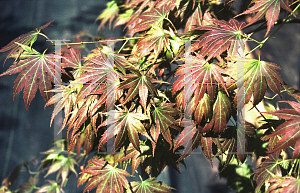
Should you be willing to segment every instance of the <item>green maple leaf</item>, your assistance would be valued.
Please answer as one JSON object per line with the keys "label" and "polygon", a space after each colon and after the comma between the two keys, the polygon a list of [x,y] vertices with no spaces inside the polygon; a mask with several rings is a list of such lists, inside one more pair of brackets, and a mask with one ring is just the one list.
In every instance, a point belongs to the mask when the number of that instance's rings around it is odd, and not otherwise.
{"label": "green maple leaf", "polygon": [[133,186],[133,192],[136,193],[170,193],[173,192],[169,189],[175,189],[171,187],[170,187],[163,183],[159,181],[155,180],[155,178],[150,179],[150,178],[144,181],[136,182],[131,182],[132,188]]}
{"label": "green maple leaf", "polygon": [[256,14],[248,25],[250,25],[256,22],[260,19],[265,15],[267,20],[267,31],[265,35],[266,36],[269,32],[272,26],[274,26],[274,25],[278,18],[280,12],[280,8],[282,8],[292,13],[296,17],[292,10],[290,9],[288,0],[254,0],[250,3],[255,5],[251,7],[247,10],[240,14],[235,17],[237,17],[241,15],[254,13],[257,12],[257,14]]}
{"label": "green maple leaf", "polygon": [[83,173],[81,176],[78,180],[78,186],[82,184],[88,179],[88,183],[86,185],[84,189],[84,192],[89,191],[97,187],[96,192],[97,193],[104,193],[109,192],[122,193],[123,191],[123,186],[125,189],[129,189],[128,182],[125,176],[131,176],[126,171],[112,166],[106,162],[98,158],[93,157],[89,162],[85,169],[84,168]]}
{"label": "green maple leaf", "polygon": [[98,28],[99,31],[103,26],[104,26],[107,21],[109,21],[109,28],[111,28],[111,24],[114,19],[118,14],[119,12],[119,8],[116,2],[114,1],[115,0],[111,1],[107,3],[107,7],[96,19],[96,21],[101,20],[102,20]]}
{"label": "green maple leaf", "polygon": [[8,58],[14,56],[14,54],[19,53],[19,56],[24,49],[23,45],[27,46],[30,45],[30,48],[36,40],[38,35],[41,34],[41,30],[45,28],[51,24],[54,20],[53,20],[40,27],[33,30],[16,38],[9,43],[9,44],[2,48],[1,48],[0,52],[5,52],[9,50],[10,50],[4,62],[5,63]]}
{"label": "green maple leaf", "polygon": [[[75,164],[77,165],[76,161],[71,156],[67,157],[63,156],[64,155],[59,155],[54,159],[55,161],[53,162],[48,170],[47,174],[44,176],[46,177],[50,174],[54,173],[54,172],[58,171],[57,177],[57,179],[60,174],[62,179],[62,184],[64,184],[65,180],[66,180],[70,170],[77,175],[77,173],[74,167],[74,163]],[[48,160],[48,158],[47,157],[44,161]]]}
{"label": "green maple leaf", "polygon": [[65,70],[58,66],[54,60],[60,57],[60,56],[52,54],[42,54],[31,48],[25,45],[19,44],[20,47],[25,51],[21,54],[25,56],[25,59],[20,60],[15,62],[8,70],[0,75],[1,76],[6,75],[10,75],[15,74],[20,72],[20,73],[15,81],[14,88],[13,99],[17,93],[19,93],[24,87],[24,94],[23,96],[25,104],[26,109],[28,110],[29,105],[35,96],[37,89],[39,88],[41,94],[46,101],[50,100],[51,93],[44,91],[48,91],[53,88],[51,82],[55,83],[54,82],[55,73],[60,73],[62,72],[66,74]]}

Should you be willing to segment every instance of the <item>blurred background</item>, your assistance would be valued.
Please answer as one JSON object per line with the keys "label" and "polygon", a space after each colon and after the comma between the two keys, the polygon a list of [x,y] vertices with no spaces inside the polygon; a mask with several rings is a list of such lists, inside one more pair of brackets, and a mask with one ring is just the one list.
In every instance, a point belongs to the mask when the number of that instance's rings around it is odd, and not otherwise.
{"label": "blurred background", "polygon": [[[123,29],[119,27],[109,30],[108,25],[97,32],[99,22],[95,23],[95,20],[102,10],[106,8],[107,0],[87,0],[83,1],[79,0],[53,0],[49,1],[45,0],[0,0],[0,48],[6,45],[15,38],[22,34],[26,33],[50,21],[54,20],[53,25],[48,27],[43,31],[50,38],[56,40],[74,40],[73,36],[83,31],[89,31],[93,36],[100,35],[106,38],[119,37],[123,34]],[[23,93],[17,94],[13,102],[13,85],[17,75],[8,76],[0,77],[0,178],[1,182],[16,166],[30,159],[35,158],[41,160],[42,156],[40,153],[49,149],[54,138],[54,132],[53,125],[50,129],[50,121],[52,110],[48,107],[44,108],[45,102],[38,91],[36,96],[31,103],[27,113],[23,99]],[[178,190],[173,192],[201,192],[205,193],[224,192],[232,192],[226,189],[226,179],[219,177],[217,171],[218,162],[214,162],[214,168],[212,168],[209,162],[198,149],[198,153],[190,156],[185,160],[187,168],[181,165],[181,174],[171,168],[167,168],[157,179],[162,181],[168,185]],[[286,83],[295,88],[300,88],[299,82],[300,50],[300,24],[288,24],[281,28],[277,34],[269,41],[264,45],[261,51],[262,59],[271,62],[275,63],[282,67],[284,71],[280,72],[283,79]],[[71,175],[65,193],[77,193],[82,192],[84,186],[77,188],[77,182],[75,175]],[[50,44],[40,37],[34,47],[38,50],[45,50]],[[8,59],[4,66],[0,68],[1,73],[7,70],[14,60]],[[252,36],[260,42],[264,37],[265,30]],[[0,53],[0,65],[4,62],[6,55],[5,53]],[[27,180],[26,176],[19,179],[19,184],[25,183]],[[249,44],[251,48],[256,45],[250,42]],[[51,174],[54,180],[57,174]],[[61,135],[66,136],[66,129]],[[285,101],[289,99],[286,95]],[[44,184],[37,184],[40,186]]]}

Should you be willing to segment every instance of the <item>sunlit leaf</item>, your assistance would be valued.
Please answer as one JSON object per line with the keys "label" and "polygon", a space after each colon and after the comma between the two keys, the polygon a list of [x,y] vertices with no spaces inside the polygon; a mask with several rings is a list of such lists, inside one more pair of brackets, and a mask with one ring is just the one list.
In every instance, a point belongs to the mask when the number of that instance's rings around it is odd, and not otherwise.
{"label": "sunlit leaf", "polygon": [[16,38],[9,43],[9,44],[2,48],[1,48],[0,52],[5,52],[9,50],[10,50],[4,62],[5,63],[7,59],[17,53],[21,54],[21,51],[25,50],[23,49],[25,48],[20,45],[30,46],[31,47],[36,40],[38,36],[41,32],[41,30],[45,28],[51,24],[54,20],[53,20],[40,27],[33,30]]}
{"label": "sunlit leaf", "polygon": [[286,148],[290,146],[295,145],[295,148],[293,154],[294,158],[300,158],[300,126],[299,128],[300,120],[300,104],[296,102],[290,101],[285,101],[290,104],[294,109],[286,109],[278,110],[274,112],[263,112],[265,113],[273,115],[278,117],[279,118],[288,120],[276,128],[274,132],[267,137],[266,140],[276,136],[282,136],[282,137],[276,144],[273,149],[268,151],[268,153],[272,153]]}
{"label": "sunlit leaf", "polygon": [[161,182],[156,180],[153,178],[151,179],[149,178],[144,181],[136,182],[131,182],[131,184],[133,188],[133,192],[136,193],[169,193],[173,192],[169,189],[175,189],[173,188],[168,186]]}
{"label": "sunlit leaf", "polygon": [[15,81],[13,97],[18,93],[24,88],[24,94],[23,96],[25,104],[26,109],[28,110],[29,105],[35,96],[37,89],[39,88],[41,94],[46,101],[50,100],[51,93],[44,91],[48,91],[53,88],[51,82],[55,83],[54,82],[54,78],[56,73],[61,74],[61,72],[66,73],[55,61],[55,59],[59,59],[61,56],[50,54],[42,54],[31,48],[27,46],[19,44],[25,51],[26,59],[17,61],[14,65],[10,66],[8,70],[0,75],[0,76],[7,75],[11,75],[20,72],[20,73]]}
{"label": "sunlit leaf", "polygon": [[197,29],[202,30],[210,30],[200,37],[200,39],[195,42],[192,46],[192,50],[197,50],[201,48],[202,48],[200,53],[204,56],[208,55],[207,61],[211,59],[213,57],[219,56],[222,52],[226,51],[230,46],[232,47],[236,42],[236,40],[241,40],[242,35],[242,31],[241,30],[245,27],[245,23],[243,22],[239,23],[237,20],[233,19],[232,18],[229,22],[221,20],[216,20],[216,19],[212,22],[216,25],[205,26],[197,28]]}
{"label": "sunlit leaf", "polygon": [[[97,193],[104,193],[108,192],[123,193],[123,188],[129,189],[128,182],[125,176],[130,176],[125,170],[119,169],[108,164],[104,161],[96,157],[89,160],[89,163],[84,170],[82,176],[86,174],[88,174],[89,179],[84,189],[84,193],[85,192],[89,191],[95,188]],[[86,179],[82,181],[77,185],[81,185]]]}
{"label": "sunlit leaf", "polygon": [[254,0],[250,3],[255,5],[251,7],[242,13],[236,16],[237,17],[241,15],[254,13],[258,13],[253,17],[251,21],[248,25],[250,25],[256,22],[265,16],[266,16],[267,24],[267,31],[265,35],[266,36],[269,32],[272,26],[274,26],[274,25],[278,18],[280,12],[280,8],[282,8],[294,14],[295,18],[296,17],[294,13],[292,11],[289,5],[289,1],[287,0]]}

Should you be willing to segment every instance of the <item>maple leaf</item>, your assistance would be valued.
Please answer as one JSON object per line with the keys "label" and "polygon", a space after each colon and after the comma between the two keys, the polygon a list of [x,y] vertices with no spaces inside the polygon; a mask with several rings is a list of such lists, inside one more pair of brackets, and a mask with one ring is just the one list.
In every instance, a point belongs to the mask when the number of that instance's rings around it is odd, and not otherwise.
{"label": "maple leaf", "polygon": [[[175,76],[181,76],[173,83],[172,96],[176,92],[182,89],[187,85],[189,85],[184,91],[188,93],[194,93],[195,101],[194,103],[197,104],[204,95],[206,91],[210,98],[210,101],[214,99],[217,86],[220,82],[222,88],[226,89],[224,85],[224,79],[221,74],[226,74],[225,70],[217,66],[219,65],[206,63],[202,55],[196,53],[196,57],[192,55],[192,62],[189,67],[187,64],[183,65],[176,71]],[[185,101],[181,95],[181,99],[176,101],[179,108],[181,105],[183,109],[185,105]]]}
{"label": "maple leaf", "polygon": [[45,105],[45,107],[53,104],[56,103],[56,104],[51,117],[50,126],[51,126],[55,116],[63,109],[64,109],[65,118],[62,127],[63,129],[71,113],[72,109],[75,104],[76,98],[77,96],[76,91],[76,87],[72,85],[65,86],[63,85],[59,85],[61,86],[56,86],[54,90],[49,90],[49,92],[57,93],[51,97]]}
{"label": "maple leaf", "polygon": [[160,8],[153,8],[143,13],[135,19],[127,23],[126,27],[131,25],[135,23],[134,27],[132,27],[129,31],[129,33],[133,35],[134,34],[137,32],[146,30],[152,27],[152,25],[156,25],[162,28],[163,20],[168,17],[167,16],[169,12],[170,11],[168,6],[166,5],[165,5]]}
{"label": "maple leaf", "polygon": [[213,19],[215,20],[212,20],[215,25],[214,25],[199,27],[196,29],[203,30],[209,30],[209,31],[202,35],[199,40],[191,46],[192,51],[202,48],[200,54],[204,56],[208,55],[206,61],[210,60],[213,57],[219,56],[220,54],[230,47],[232,47],[236,44],[236,40],[241,40],[242,35],[242,31],[241,30],[245,27],[245,23],[243,22],[239,23],[236,19],[232,19],[228,22],[223,20],[219,20]]}
{"label": "maple leaf", "polygon": [[106,56],[102,49],[99,48],[92,51],[94,52],[86,58],[86,62],[82,68],[81,68],[83,72],[76,80],[71,83],[74,84],[83,84],[83,86],[78,94],[77,101],[95,92],[99,89],[106,85],[108,81],[112,83],[112,85],[114,85],[113,83],[118,84],[119,79],[118,76],[117,72],[114,71],[114,67],[113,66],[114,62],[111,58]]}
{"label": "maple leaf", "polygon": [[96,21],[101,20],[102,20],[98,28],[99,31],[103,26],[104,26],[107,21],[109,21],[109,28],[111,28],[111,24],[114,19],[118,14],[119,12],[119,8],[116,2],[114,1],[115,0],[111,1],[107,3],[107,7],[96,19]]}
{"label": "maple leaf", "polygon": [[292,13],[296,17],[292,10],[290,9],[288,0],[254,0],[250,3],[255,5],[251,7],[247,10],[240,14],[235,17],[237,17],[241,15],[254,13],[257,12],[257,14],[253,17],[251,21],[247,26],[248,26],[256,22],[260,19],[265,15],[266,15],[267,25],[267,31],[265,35],[266,36],[269,32],[272,26],[274,26],[274,25],[278,18],[280,11],[280,7]]}
{"label": "maple leaf", "polygon": [[22,45],[28,46],[29,44],[30,46],[31,47],[36,40],[38,35],[41,34],[41,30],[45,28],[51,24],[54,20],[53,20],[40,27],[33,30],[16,38],[9,43],[9,44],[2,48],[1,48],[0,52],[5,52],[9,50],[10,50],[4,62],[5,63],[7,59],[17,53],[21,54],[21,51],[25,49],[24,48]]}
{"label": "maple leaf", "polygon": [[258,193],[263,184],[269,180],[272,176],[270,173],[281,176],[281,171],[279,162],[278,162],[280,151],[277,151],[276,153],[270,154],[266,157],[266,159],[262,164],[258,166],[258,169],[251,175],[254,175],[254,177],[257,183],[257,187],[255,189],[255,193]]}
{"label": "maple leaf", "polygon": [[51,93],[45,92],[53,88],[51,82],[55,83],[54,82],[54,78],[56,73],[62,74],[60,72],[67,74],[64,69],[57,65],[54,59],[60,58],[60,56],[52,54],[42,54],[31,48],[25,45],[19,44],[25,51],[23,54],[27,57],[23,60],[20,60],[11,65],[9,69],[5,72],[0,75],[0,76],[7,75],[11,75],[20,72],[20,73],[14,83],[14,88],[13,99],[16,94],[20,92],[24,88],[24,94],[23,96],[25,104],[26,110],[28,110],[29,105],[35,96],[37,89],[39,88],[41,94],[46,101],[50,100]]}
{"label": "maple leaf", "polygon": [[202,136],[201,131],[200,133],[201,127],[199,126],[198,128],[195,123],[195,122],[192,121],[184,118],[183,120],[178,123],[180,125],[184,127],[184,129],[180,134],[178,138],[175,142],[173,152],[178,149],[178,147],[184,144],[185,143],[187,143],[183,153],[182,152],[182,156],[176,161],[180,161],[189,156],[191,153],[199,144],[198,142],[199,142]]}
{"label": "maple leaf", "polygon": [[134,193],[170,193],[173,192],[169,189],[175,189],[171,187],[170,187],[163,183],[159,181],[155,180],[155,178],[149,179],[151,178],[149,178],[144,181],[136,182],[131,182],[131,183],[133,190]]}
{"label": "maple leaf", "polygon": [[69,53],[64,53],[63,57],[62,58],[62,62],[61,64],[63,68],[73,68],[72,74],[75,79],[82,73],[82,71],[81,66],[82,68],[81,59],[81,54],[78,48],[74,49],[73,47],[67,46],[68,52]]}
{"label": "maple leaf", "polygon": [[[213,122],[213,127],[212,127],[215,133],[221,133],[225,130],[227,126],[227,122],[228,122],[231,115],[231,102],[227,96],[226,94],[225,94],[221,91],[219,91],[215,102],[213,108],[213,117],[211,122]],[[206,128],[202,129],[206,131]],[[209,125],[211,124],[206,124]],[[209,126],[208,127],[209,129]]]}
{"label": "maple leaf", "polygon": [[169,103],[163,102],[157,107],[156,106],[152,113],[154,121],[156,125],[156,129],[152,129],[151,135],[154,136],[158,136],[154,138],[156,138],[156,141],[159,134],[160,132],[164,138],[170,145],[170,150],[172,147],[172,139],[170,134],[170,130],[167,128],[171,125],[174,124],[175,120],[173,117],[174,116],[180,113],[179,112],[178,110],[173,108],[174,104],[173,103]]}
{"label": "maple leaf", "polygon": [[196,26],[201,26],[202,24],[202,12],[200,4],[199,3],[197,7],[193,13],[188,19],[185,26],[185,32],[191,31],[195,29],[196,28],[198,27]]}
{"label": "maple leaf", "polygon": [[283,192],[290,193],[294,192],[295,193],[299,193],[300,191],[300,180],[296,178],[289,176],[281,177],[277,176],[279,177],[272,177],[269,181],[270,185],[271,184],[268,190],[266,191],[269,193]]}
{"label": "maple leaf", "polygon": [[64,193],[64,192],[61,187],[57,184],[57,182],[51,180],[47,180],[49,183],[45,185],[44,185],[40,188],[38,189],[36,193]]}
{"label": "maple leaf", "polygon": [[[245,75],[240,79],[236,81],[240,82],[244,82],[245,91],[245,104],[249,102],[253,94],[253,106],[256,106],[263,98],[265,94],[268,85],[270,89],[281,97],[281,94],[280,89],[282,84],[283,86],[283,82],[280,76],[276,70],[277,69],[281,69],[280,67],[273,63],[263,61],[255,60],[246,60],[244,65],[245,69]],[[244,102],[244,98],[240,101],[238,101],[238,106],[240,106],[239,104]]]}
{"label": "maple leaf", "polygon": [[136,50],[135,48],[136,53],[135,54],[139,55],[139,58],[141,58],[147,55],[153,50],[154,50],[154,54],[157,58],[162,49],[164,48],[168,48],[168,50],[170,50],[169,46],[169,42],[167,37],[163,29],[160,27],[156,25],[152,25],[152,27],[143,38],[138,41],[136,45]]}
{"label": "maple leaf", "polygon": [[[53,172],[59,171],[57,175],[57,179],[60,174],[62,179],[62,183],[63,185],[66,179],[67,181],[67,177],[69,173],[69,169],[70,170],[77,175],[77,173],[74,167],[74,163],[75,164],[77,165],[76,160],[71,157],[66,157],[62,155],[58,155],[55,159],[54,163],[52,163],[46,175],[44,176],[46,177],[50,174],[55,173]],[[42,161],[44,162],[50,158],[46,158],[46,159]]]}
{"label": "maple leaf", "polygon": [[20,184],[20,188],[21,190],[17,193],[31,193],[36,187],[37,181],[38,183],[38,178],[36,177],[30,177],[27,183],[25,183],[21,185]]}
{"label": "maple leaf", "polygon": [[105,131],[100,140],[99,144],[98,149],[111,138],[115,135],[117,135],[116,139],[115,140],[115,148],[118,149],[122,143],[124,138],[127,132],[127,134],[131,143],[133,144],[134,148],[141,152],[140,145],[138,133],[140,133],[145,136],[152,141],[151,137],[147,134],[147,132],[144,127],[144,126],[141,122],[141,120],[145,120],[149,119],[149,117],[145,115],[139,113],[129,112],[126,108],[125,110],[119,109],[118,111],[116,110],[108,111],[110,112],[106,113],[114,119],[111,121],[107,120],[101,125],[110,125],[106,131]]}
{"label": "maple leaf", "polygon": [[272,153],[286,148],[290,146],[295,145],[295,148],[293,153],[293,157],[296,158],[300,158],[300,125],[299,127],[300,121],[300,104],[296,102],[291,101],[287,101],[285,102],[289,104],[295,109],[286,109],[278,110],[274,112],[263,112],[265,113],[273,115],[278,117],[279,118],[287,120],[287,121],[283,123],[275,129],[275,131],[267,137],[266,136],[266,140],[276,136],[280,136],[283,135],[281,139],[277,142],[273,149],[268,151],[268,153]]}
{"label": "maple leaf", "polygon": [[[148,166],[151,170],[151,176],[157,177],[164,169],[167,165],[173,168],[180,173],[180,171],[179,162],[183,164],[186,167],[184,160],[179,160],[180,156],[181,158],[181,153],[178,151],[182,149],[180,146],[175,152],[170,148],[170,144],[167,142],[160,136],[157,141],[156,146],[156,151],[154,152],[154,156],[147,156],[144,162],[144,166]],[[147,150],[150,152],[146,152],[144,153],[148,155],[151,154],[151,150]]]}
{"label": "maple leaf", "polygon": [[128,74],[121,77],[122,79],[126,79],[125,81],[121,83],[118,89],[125,89],[129,88],[126,98],[124,102],[125,103],[126,103],[132,99],[138,94],[139,94],[140,100],[141,105],[146,109],[147,100],[148,96],[148,92],[150,92],[152,96],[153,97],[157,95],[157,93],[156,89],[152,83],[154,83],[158,82],[158,81],[143,72],[139,72],[139,71],[134,69],[130,69],[130,71],[134,73],[132,74]]}
{"label": "maple leaf", "polygon": [[[102,193],[109,192],[122,193],[123,191],[123,187],[127,189],[129,189],[128,182],[125,176],[131,176],[126,171],[112,166],[106,162],[98,158],[95,157],[90,160],[89,161],[81,176],[78,180],[78,186],[82,184],[88,179],[89,179],[84,189],[84,193],[91,190],[95,188],[97,193]],[[87,176],[83,175],[85,174],[89,175]]]}
{"label": "maple leaf", "polygon": [[132,172],[132,176],[134,174],[140,164],[144,164],[143,163],[147,155],[141,155],[150,148],[146,145],[140,145],[141,152],[137,151],[132,144],[133,143],[130,143],[125,152],[126,153],[121,154],[117,154],[116,157],[115,162],[119,162],[131,159]]}

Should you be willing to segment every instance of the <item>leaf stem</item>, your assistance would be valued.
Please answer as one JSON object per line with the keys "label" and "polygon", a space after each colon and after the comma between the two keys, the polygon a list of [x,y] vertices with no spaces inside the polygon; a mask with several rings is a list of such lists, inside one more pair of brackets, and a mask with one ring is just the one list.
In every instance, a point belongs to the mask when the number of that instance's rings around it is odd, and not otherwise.
{"label": "leaf stem", "polygon": [[53,44],[54,44],[54,42],[44,34],[39,32],[38,34],[44,37],[48,40]]}
{"label": "leaf stem", "polygon": [[177,35],[177,31],[175,27],[171,21],[167,18],[163,18],[165,19],[171,24],[174,29],[174,30]]}
{"label": "leaf stem", "polygon": [[246,38],[259,44],[262,44],[262,42],[260,42],[246,35],[242,34],[242,37]]}
{"label": "leaf stem", "polygon": [[126,41],[133,39],[140,39],[144,37],[132,37],[134,38],[129,38],[115,39],[111,40],[113,39],[103,40],[101,40],[89,42],[78,42],[70,43],[54,44],[53,42],[53,45],[80,45],[94,43],[98,43],[111,41],[115,42],[113,41],[121,41],[128,40]]}

